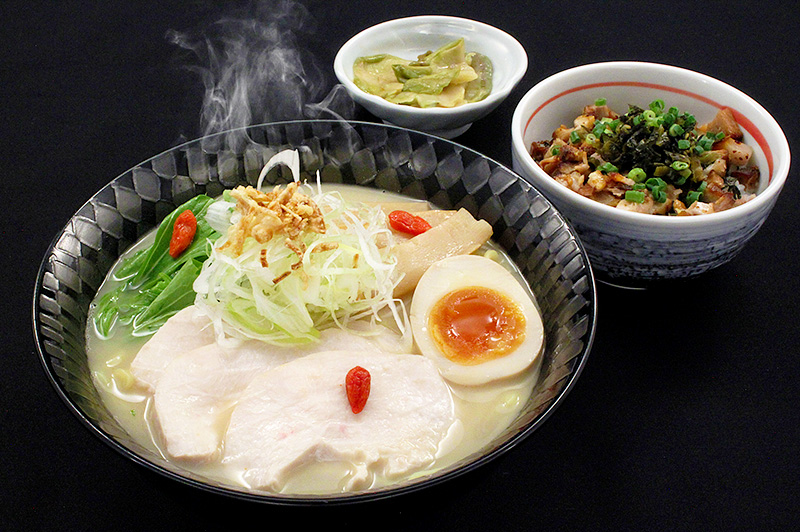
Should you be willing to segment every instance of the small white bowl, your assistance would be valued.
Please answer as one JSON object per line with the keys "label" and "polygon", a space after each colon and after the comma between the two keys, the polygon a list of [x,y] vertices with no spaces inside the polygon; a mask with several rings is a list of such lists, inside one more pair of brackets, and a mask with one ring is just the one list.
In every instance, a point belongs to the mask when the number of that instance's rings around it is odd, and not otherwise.
{"label": "small white bowl", "polygon": [[[521,44],[506,32],[481,22],[450,16],[415,16],[384,22],[362,31],[346,42],[339,50],[334,61],[334,70],[338,79],[355,101],[385,122],[447,138],[453,138],[465,132],[475,120],[482,118],[496,108],[519,82],[527,70],[528,62],[527,54]],[[491,60],[493,67],[493,87],[489,96],[482,101],[466,104],[453,108],[430,108],[424,109],[391,103],[377,96],[366,93],[357,87],[353,81],[353,64],[358,57],[386,53],[405,58],[412,59],[458,38],[464,38],[466,50],[482,53]]]}
{"label": "small white bowl", "polygon": [[[512,157],[514,170],[544,194],[572,223],[588,252],[598,279],[629,286],[644,285],[653,280],[690,277],[703,273],[732,259],[761,226],[773,207],[786,180],[790,165],[790,151],[785,135],[773,117],[753,99],[727,84],[703,74],[672,66],[639,62],[609,62],[585,65],[560,72],[538,83],[519,102],[512,119]],[[744,134],[744,142],[754,148],[754,163],[761,170],[761,181],[757,197],[744,204],[719,213],[683,217],[650,215],[624,211],[595,202],[563,186],[542,170],[529,154],[531,142],[551,139],[553,131],[561,124],[570,126],[585,106],[599,98],[605,98],[610,108],[623,113],[631,103],[646,108],[651,101],[661,98],[665,104],[693,114],[700,124],[711,120],[720,108],[727,107],[732,110]]]}

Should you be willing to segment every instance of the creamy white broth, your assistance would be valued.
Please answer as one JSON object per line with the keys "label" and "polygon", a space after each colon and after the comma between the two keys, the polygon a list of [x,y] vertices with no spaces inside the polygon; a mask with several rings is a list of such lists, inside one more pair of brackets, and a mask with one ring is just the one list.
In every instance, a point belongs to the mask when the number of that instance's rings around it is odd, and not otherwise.
{"label": "creamy white broth", "polygon": [[[529,397],[538,377],[540,356],[534,365],[520,375],[479,386],[461,386],[448,383],[453,398],[457,421],[441,443],[435,461],[426,468],[401,479],[388,479],[376,474],[354,488],[359,490],[385,486],[409,478],[425,475],[449,465],[483,448],[514,421]],[[169,460],[173,460],[163,448],[152,410],[152,394],[137,385],[130,371],[131,363],[141,347],[151,336],[133,337],[129,327],[117,325],[108,338],[101,337],[94,328],[91,309],[87,327],[87,357],[94,381],[104,403],[123,428],[140,444]],[[282,493],[321,494],[341,492],[355,470],[354,463],[311,463],[293,472],[282,489]],[[238,471],[218,459],[210,463],[198,463],[181,460],[174,461],[196,473],[235,487],[249,489]],[[388,192],[347,185],[323,185],[324,191],[337,190],[349,201],[361,201],[370,203],[419,201]],[[476,253],[488,253],[516,276],[529,294],[534,299],[516,267],[499,246],[490,241]],[[154,236],[154,230],[139,241],[120,260],[151,244]],[[119,261],[98,292],[98,297],[120,283],[112,278]]]}

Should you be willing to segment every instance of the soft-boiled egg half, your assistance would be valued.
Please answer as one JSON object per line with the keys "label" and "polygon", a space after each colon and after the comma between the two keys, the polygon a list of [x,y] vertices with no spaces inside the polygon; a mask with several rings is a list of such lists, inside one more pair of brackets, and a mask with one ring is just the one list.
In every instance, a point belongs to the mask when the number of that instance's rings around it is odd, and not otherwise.
{"label": "soft-boiled egg half", "polygon": [[410,319],[415,341],[421,353],[434,361],[443,377],[454,383],[464,385],[477,385],[518,374],[533,364],[539,356],[543,342],[543,326],[540,315],[528,291],[506,268],[489,258],[478,255],[458,255],[436,262],[422,275],[415,290],[410,309]]}

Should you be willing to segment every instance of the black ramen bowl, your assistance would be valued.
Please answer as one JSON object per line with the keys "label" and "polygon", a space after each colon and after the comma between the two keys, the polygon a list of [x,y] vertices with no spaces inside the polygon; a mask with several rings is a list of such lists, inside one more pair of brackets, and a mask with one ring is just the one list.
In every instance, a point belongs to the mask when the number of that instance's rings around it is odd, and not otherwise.
{"label": "black ramen bowl", "polygon": [[[576,382],[591,348],[596,326],[596,292],[591,267],[583,246],[561,214],[536,190],[506,167],[456,143],[397,127],[370,123],[313,120],[265,124],[206,137],[175,147],[127,171],[95,194],[68,222],[43,258],[34,294],[33,322],[35,339],[46,374],[67,406],[90,431],[129,459],[171,479],[218,494],[274,504],[305,504],[366,501],[397,495],[433,485],[471,470],[506,452],[537,429],[550,416]],[[312,183],[318,171],[322,181],[376,188],[428,200],[443,209],[464,208],[493,225],[495,239],[517,264],[536,296],[546,330],[541,375],[528,402],[511,425],[483,449],[442,470],[380,489],[322,496],[254,493],[194,473],[140,445],[125,431],[106,408],[93,384],[84,347],[87,313],[96,292],[119,256],[180,204],[201,193],[214,196],[240,184],[255,184],[264,163],[283,149],[297,149],[301,156],[301,176]],[[266,179],[270,185],[288,182],[292,173],[279,167],[271,170]]]}

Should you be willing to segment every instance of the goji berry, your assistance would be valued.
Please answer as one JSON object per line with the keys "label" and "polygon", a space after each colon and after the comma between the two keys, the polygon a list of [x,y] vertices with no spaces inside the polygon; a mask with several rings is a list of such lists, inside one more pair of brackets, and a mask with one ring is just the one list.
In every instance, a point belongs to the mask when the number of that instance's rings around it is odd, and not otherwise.
{"label": "goji berry", "polygon": [[197,222],[193,213],[187,209],[178,216],[175,221],[169,247],[169,253],[171,257],[176,258],[189,247],[193,240],[197,229]]}
{"label": "goji berry", "polygon": [[431,226],[427,221],[420,217],[405,211],[399,210],[395,210],[388,215],[390,226],[395,230],[416,236],[417,235],[425,232],[431,228]]}
{"label": "goji berry", "polygon": [[360,413],[364,408],[370,393],[371,381],[371,376],[368,370],[360,366],[355,366],[347,373],[345,381],[347,397],[353,413],[356,414]]}

